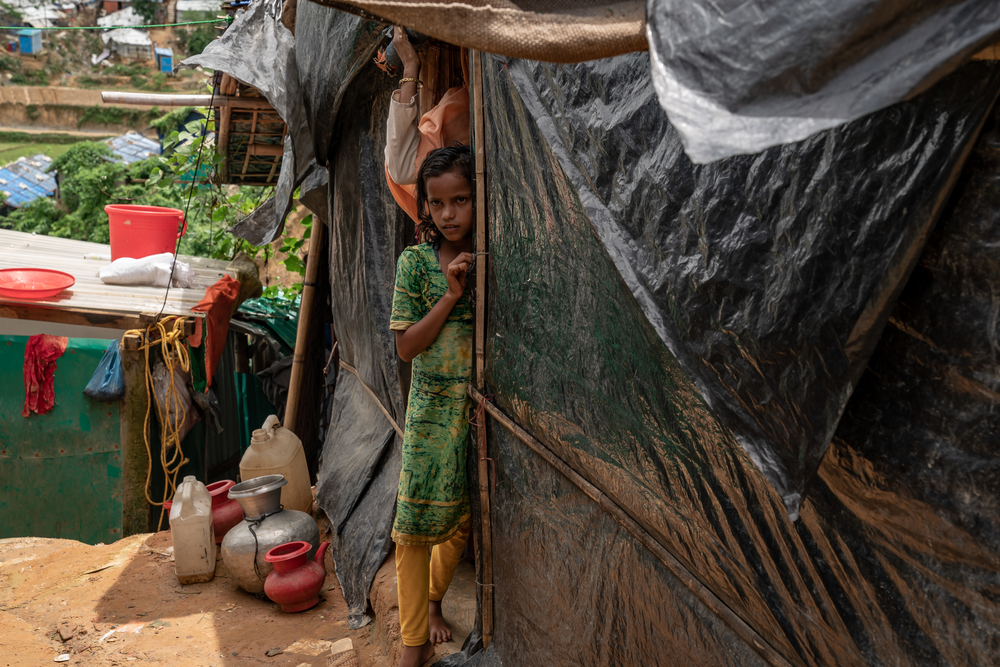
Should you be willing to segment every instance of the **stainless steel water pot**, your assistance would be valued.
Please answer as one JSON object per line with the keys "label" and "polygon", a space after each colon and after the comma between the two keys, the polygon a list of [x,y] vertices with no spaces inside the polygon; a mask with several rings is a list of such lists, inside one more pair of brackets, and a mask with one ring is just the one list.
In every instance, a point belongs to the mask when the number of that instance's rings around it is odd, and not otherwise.
{"label": "stainless steel water pot", "polygon": [[229,490],[229,497],[238,501],[244,511],[244,520],[229,531],[223,540],[221,547],[222,558],[227,568],[241,588],[251,593],[261,593],[264,589],[264,580],[274,567],[263,559],[265,555],[271,548],[293,541],[306,541],[312,546],[306,558],[313,558],[319,545],[319,533],[317,525],[312,517],[304,512],[282,509],[279,504],[281,488],[288,482],[282,475],[269,475],[241,482]]}

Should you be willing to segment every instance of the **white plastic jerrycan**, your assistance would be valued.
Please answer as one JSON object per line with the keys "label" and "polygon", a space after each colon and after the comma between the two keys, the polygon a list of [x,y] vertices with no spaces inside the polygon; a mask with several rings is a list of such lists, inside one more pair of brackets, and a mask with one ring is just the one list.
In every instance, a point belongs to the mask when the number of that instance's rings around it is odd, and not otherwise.
{"label": "white plastic jerrycan", "polygon": [[212,502],[210,494],[205,486],[193,476],[187,476],[176,490],[169,516],[175,562],[175,573],[181,584],[208,582],[214,577],[216,561],[216,548],[211,510]]}
{"label": "white plastic jerrycan", "polygon": [[298,437],[292,432],[282,427],[276,415],[270,415],[260,429],[253,431],[250,444],[243,456],[240,465],[241,480],[245,481],[266,475],[282,474],[288,482],[281,490],[281,504],[284,508],[310,513],[313,500],[308,469],[302,444]]}

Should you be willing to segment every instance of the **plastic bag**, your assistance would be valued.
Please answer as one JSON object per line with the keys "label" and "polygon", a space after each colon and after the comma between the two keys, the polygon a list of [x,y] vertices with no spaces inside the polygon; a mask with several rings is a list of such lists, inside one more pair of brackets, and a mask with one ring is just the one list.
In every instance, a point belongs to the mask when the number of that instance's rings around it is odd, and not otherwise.
{"label": "plastic bag", "polygon": [[163,361],[156,361],[152,375],[154,396],[158,409],[158,413],[164,417],[168,434],[176,429],[176,441],[172,437],[164,442],[168,450],[183,441],[189,431],[201,417],[194,405],[189,387],[191,375],[177,368],[173,369],[173,394],[171,390],[170,373]]}
{"label": "plastic bag", "polygon": [[103,402],[113,402],[123,399],[125,392],[124,377],[121,365],[121,359],[118,340],[114,340],[107,348],[83,392],[86,397]]}
{"label": "plastic bag", "polygon": [[172,253],[167,252],[138,259],[128,258],[120,258],[99,270],[99,276],[103,283],[114,285],[126,285],[166,287],[173,266],[173,287],[189,288],[194,284],[196,276],[188,263],[175,261]]}

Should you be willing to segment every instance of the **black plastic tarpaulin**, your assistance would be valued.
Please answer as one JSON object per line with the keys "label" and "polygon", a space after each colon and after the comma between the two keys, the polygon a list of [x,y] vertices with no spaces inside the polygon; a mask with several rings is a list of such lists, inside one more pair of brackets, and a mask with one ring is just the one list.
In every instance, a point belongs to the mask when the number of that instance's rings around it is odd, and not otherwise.
{"label": "black plastic tarpaulin", "polygon": [[714,0],[647,0],[647,26],[653,78],[662,105],[679,133],[686,151],[694,162],[703,163],[738,154],[754,153],[779,144],[801,140],[817,132],[866,115],[923,92],[988,43],[1000,39],[1000,13],[994,0],[932,0],[921,2],[897,2],[893,0],[839,0],[835,2],[774,1],[765,3],[721,2]]}
{"label": "black plastic tarpaulin", "polygon": [[[995,64],[969,64],[913,99],[801,142],[703,166],[693,165],[658,102],[645,53],[571,66],[484,58],[489,236],[487,388],[497,406],[602,495],[599,503],[491,418],[487,451],[497,467],[492,509],[495,625],[490,649],[476,653],[473,637],[468,665],[773,664],[810,665],[995,665],[1000,631],[1000,549],[996,515],[996,395],[1000,395],[997,331],[996,210],[1000,205],[994,104],[1000,76]],[[412,237],[412,225],[385,188],[382,160],[389,95],[395,84],[369,62],[382,27],[305,1],[298,8],[295,49],[299,80],[317,160],[329,169],[331,294],[341,357],[359,371],[337,381],[334,423],[327,437],[317,497],[334,524],[337,570],[356,626],[364,622],[370,582],[387,553],[401,445],[382,409],[401,425],[408,369],[397,361],[388,325],[395,259]],[[612,516],[627,516],[643,533],[643,542]]]}
{"label": "black plastic tarpaulin", "polygon": [[[1000,622],[996,505],[995,404],[987,394],[997,388],[996,313],[985,305],[998,280],[990,260],[937,262],[953,289],[951,303],[927,302],[922,306],[954,315],[950,327],[972,326],[977,344],[963,344],[938,362],[981,392],[968,419],[952,397],[935,396],[936,372],[912,355],[878,344],[898,375],[878,391],[848,399],[837,391],[813,393],[833,369],[851,377],[842,339],[856,325],[843,315],[862,284],[879,285],[886,249],[906,245],[908,223],[930,231],[929,210],[940,205],[1000,86],[995,65],[970,65],[915,99],[797,145],[693,168],[641,75],[644,57],[632,56],[570,67],[493,60],[485,65],[490,229],[490,274],[488,391],[508,414],[618,505],[792,665],[969,665],[993,663]],[[697,604],[686,607],[661,589],[666,612],[644,603],[652,579],[669,589],[671,578],[602,550],[623,540],[607,523],[579,520],[594,504],[563,498],[565,486],[506,434],[494,434],[490,449],[498,471],[492,520],[496,575],[496,649],[506,664],[677,664],[647,643],[665,625],[660,646],[698,664],[751,664],[738,650],[724,660],[710,651],[729,641]],[[804,446],[770,454],[776,460],[810,456],[820,472],[795,524],[732,435],[740,429],[704,379],[733,378],[730,397],[772,372],[773,388],[746,390],[748,414],[787,406],[777,425],[807,413],[825,419],[847,405],[849,415],[826,460]],[[768,347],[809,332],[825,341],[756,357]],[[992,246],[976,221],[962,243],[987,256]],[[692,335],[675,356],[664,332],[680,328]],[[979,368],[956,369],[967,349]],[[911,452],[911,433],[923,439],[923,452]],[[933,446],[946,433],[952,442],[944,451]],[[933,457],[953,453],[940,472]],[[910,378],[915,397],[898,394]],[[820,323],[809,314],[838,312]],[[917,261],[923,242],[908,252]],[[891,464],[918,455],[901,469]],[[556,619],[574,619],[565,631]]]}
{"label": "black plastic tarpaulin", "polygon": [[781,494],[794,518],[806,483],[823,454],[897,296],[921,252],[968,147],[995,98],[998,78],[992,65],[976,64],[916,100],[787,147],[695,167],[679,149],[678,134],[657,106],[637,56],[558,68],[542,64],[494,62],[493,67],[510,71],[516,90],[562,165],[596,231],[653,328],[694,381],[707,402]]}

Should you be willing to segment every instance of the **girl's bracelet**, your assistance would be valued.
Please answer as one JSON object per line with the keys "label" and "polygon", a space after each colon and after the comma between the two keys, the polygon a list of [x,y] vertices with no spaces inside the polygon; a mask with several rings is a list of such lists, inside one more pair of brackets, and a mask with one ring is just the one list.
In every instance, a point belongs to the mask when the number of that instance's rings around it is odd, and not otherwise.
{"label": "girl's bracelet", "polygon": [[417,78],[409,77],[401,78],[398,83],[402,84],[408,82],[415,82],[419,86],[423,85],[421,81]]}

